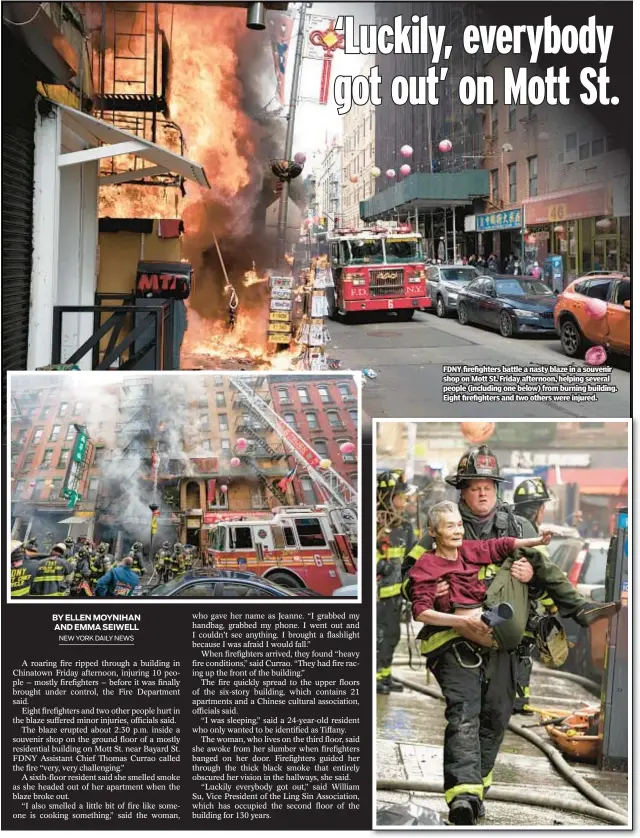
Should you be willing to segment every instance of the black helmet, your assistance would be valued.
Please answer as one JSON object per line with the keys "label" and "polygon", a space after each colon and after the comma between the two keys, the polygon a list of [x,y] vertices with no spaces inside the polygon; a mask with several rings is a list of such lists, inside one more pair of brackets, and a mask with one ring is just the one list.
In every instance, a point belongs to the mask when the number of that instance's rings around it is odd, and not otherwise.
{"label": "black helmet", "polygon": [[74,539],[70,536],[66,538],[64,543],[68,546],[73,546],[74,544]]}
{"label": "black helmet", "polygon": [[393,499],[396,495],[404,494],[409,496],[415,493],[417,487],[407,483],[402,470],[390,470],[382,473],[378,476],[377,483],[377,498],[378,504],[385,507],[390,506]]}
{"label": "black helmet", "polygon": [[79,549],[78,553],[78,557],[83,558],[89,558],[90,556],[90,551],[84,546]]}
{"label": "black helmet", "polygon": [[168,549],[170,546],[170,544],[167,540],[163,541],[161,547],[165,549]]}
{"label": "black helmet", "polygon": [[541,477],[527,477],[527,479],[518,484],[513,495],[513,505],[517,507],[524,504],[535,503],[545,503],[549,500],[552,500],[553,496],[549,490],[547,485]]}
{"label": "black helmet", "polygon": [[132,549],[137,550],[138,550],[143,547],[142,542],[138,541],[135,541],[132,546]]}
{"label": "black helmet", "polygon": [[107,552],[109,544],[105,542],[101,542],[97,549],[97,552],[103,554]]}
{"label": "black helmet", "polygon": [[182,549],[183,544],[179,542],[175,542],[173,546],[173,550],[176,551]]}
{"label": "black helmet", "polygon": [[485,445],[480,445],[461,457],[457,467],[456,474],[448,476],[445,480],[451,486],[460,489],[464,481],[472,479],[487,479],[499,483],[506,482],[501,478],[497,459],[491,450]]}

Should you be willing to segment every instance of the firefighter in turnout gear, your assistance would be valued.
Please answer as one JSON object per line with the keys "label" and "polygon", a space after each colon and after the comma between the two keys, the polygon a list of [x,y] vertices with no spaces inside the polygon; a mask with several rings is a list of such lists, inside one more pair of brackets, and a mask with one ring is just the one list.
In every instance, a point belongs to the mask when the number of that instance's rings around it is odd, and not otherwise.
{"label": "firefighter in turnout gear", "polygon": [[[444,779],[445,797],[450,809],[449,822],[459,825],[474,825],[484,814],[483,798],[491,783],[493,767],[513,709],[516,690],[517,653],[486,646],[486,638],[471,631],[426,624],[418,636],[429,669],[436,677],[447,702],[444,756]],[[461,492],[458,506],[463,525],[465,539],[482,541],[500,537],[534,538],[537,534],[533,525],[498,498],[498,488],[502,482],[496,457],[485,444],[474,449],[460,459],[455,474],[445,480]],[[587,603],[555,565],[545,557],[535,573],[554,585],[555,602],[562,614],[587,625],[602,617],[611,616],[617,609],[616,604]],[[526,559],[520,559],[511,566],[511,575],[522,582],[530,584],[534,569]],[[480,568],[478,577],[488,589],[499,568],[494,563]],[[423,542],[410,553],[404,569],[406,573],[427,549]],[[437,596],[449,591],[447,582],[442,583]],[[411,587],[404,578],[403,588],[411,596]],[[530,598],[541,594],[530,590]]]}
{"label": "firefighter in turnout gear", "polygon": [[39,562],[31,586],[31,596],[54,597],[69,596],[70,588],[73,575],[73,567],[65,557],[66,547],[62,542],[53,547],[51,555]]}
{"label": "firefighter in turnout gear", "polygon": [[82,546],[78,551],[76,558],[75,572],[73,577],[72,590],[75,595],[93,596],[91,561],[91,554],[89,550],[86,546]]}
{"label": "firefighter in turnout gear", "polygon": [[401,471],[387,471],[380,475],[377,482],[377,520],[378,524],[376,577],[377,585],[377,605],[376,628],[377,632],[376,691],[380,694],[388,694],[393,691],[402,691],[403,686],[392,678],[392,662],[394,651],[400,639],[403,601],[401,591],[401,568],[407,552],[411,550],[415,542],[412,524],[404,514],[408,497],[416,492],[416,488],[407,484]]}
{"label": "firefighter in turnout gear", "polygon": [[161,582],[165,582],[169,580],[170,562],[171,553],[169,541],[164,541],[161,546],[160,550],[156,553],[154,563],[154,571],[158,576]]}
{"label": "firefighter in turnout gear", "polygon": [[11,543],[11,597],[18,597],[29,596],[31,590],[31,586],[39,565],[39,562],[34,559],[26,557],[23,542],[14,539]]}
{"label": "firefighter in turnout gear", "polygon": [[143,546],[140,541],[135,541],[130,550],[130,554],[132,561],[131,569],[142,579],[146,571],[143,561],[143,554],[142,550]]}
{"label": "firefighter in turnout gear", "polygon": [[185,566],[182,543],[176,542],[173,547],[173,550],[169,557],[169,578],[171,579],[175,578],[185,571]]}
{"label": "firefighter in turnout gear", "polygon": [[105,542],[101,542],[90,563],[90,567],[94,586],[98,579],[108,572],[113,565],[113,559],[108,553],[108,549],[109,545]]}

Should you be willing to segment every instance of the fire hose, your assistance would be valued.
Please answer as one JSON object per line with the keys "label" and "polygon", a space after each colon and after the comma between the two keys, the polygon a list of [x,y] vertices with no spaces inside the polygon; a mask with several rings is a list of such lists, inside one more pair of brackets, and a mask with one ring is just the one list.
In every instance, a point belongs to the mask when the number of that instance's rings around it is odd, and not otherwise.
{"label": "fire hose", "polygon": [[[602,808],[611,817],[624,818],[624,821],[618,820],[607,822],[627,824],[627,812],[617,804],[598,791],[579,775],[564,759],[554,747],[528,729],[524,729],[513,722],[509,722],[508,729],[514,733],[526,739],[536,746],[547,756],[561,776],[577,789],[584,796],[594,804],[593,809]],[[433,698],[444,701],[442,694],[433,688],[415,684],[394,674],[394,679],[409,688]],[[414,782],[401,780],[392,782],[402,783],[404,788],[408,790],[417,790]],[[517,792],[517,798],[527,803],[525,793]],[[439,785],[434,791],[443,791]],[[488,795],[498,799],[493,792]],[[377,787],[381,789],[380,780]]]}
{"label": "fire hose", "polygon": [[236,310],[239,304],[238,296],[236,291],[229,279],[226,268],[219,245],[217,237],[214,230],[213,235],[215,245],[225,280],[224,292],[230,297],[228,309],[229,313],[229,324],[232,329],[235,325],[236,317]]}

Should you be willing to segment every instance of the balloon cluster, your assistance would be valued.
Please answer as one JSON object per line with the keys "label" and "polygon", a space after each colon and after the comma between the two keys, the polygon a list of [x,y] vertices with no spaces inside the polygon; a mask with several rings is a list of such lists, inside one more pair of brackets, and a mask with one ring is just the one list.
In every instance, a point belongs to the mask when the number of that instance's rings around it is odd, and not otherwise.
{"label": "balloon cluster", "polygon": [[[453,143],[448,139],[443,139],[439,141],[438,148],[442,152],[451,152],[453,148]],[[413,154],[413,148],[407,144],[403,144],[400,149],[400,155],[404,158],[410,158]],[[412,169],[408,163],[404,163],[400,167],[398,171],[401,176],[406,177],[411,173]],[[385,171],[385,176],[390,180],[396,177],[396,169],[390,168]],[[377,166],[373,166],[371,170],[371,175],[374,179],[381,175],[381,169]],[[354,177],[352,176],[351,181],[355,183]]]}

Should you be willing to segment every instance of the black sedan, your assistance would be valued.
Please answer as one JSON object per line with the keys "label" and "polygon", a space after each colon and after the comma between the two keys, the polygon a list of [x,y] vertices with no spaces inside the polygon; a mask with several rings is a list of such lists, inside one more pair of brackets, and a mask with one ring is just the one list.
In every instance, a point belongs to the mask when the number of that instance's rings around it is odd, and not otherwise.
{"label": "black sedan", "polygon": [[553,317],[557,296],[540,280],[522,276],[504,276],[480,277],[459,291],[457,310],[459,322],[464,325],[476,324],[498,329],[504,337],[512,337],[519,334],[530,333],[541,333],[555,336],[554,321]]}
{"label": "black sedan", "polygon": [[294,589],[277,584],[250,572],[218,570],[210,567],[189,571],[168,582],[151,587],[137,589],[133,596],[182,598],[189,599],[267,599],[301,597],[323,598],[320,594],[306,588]]}

